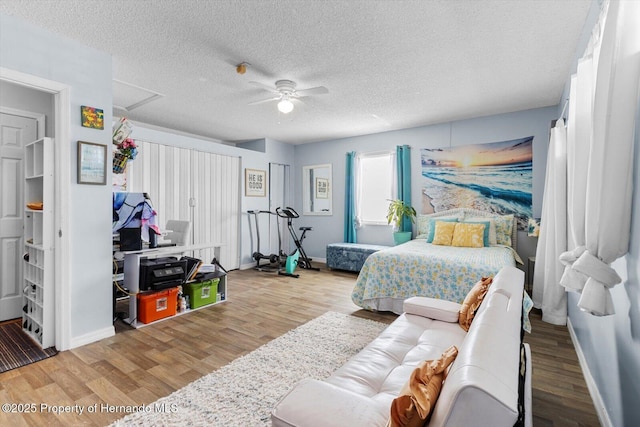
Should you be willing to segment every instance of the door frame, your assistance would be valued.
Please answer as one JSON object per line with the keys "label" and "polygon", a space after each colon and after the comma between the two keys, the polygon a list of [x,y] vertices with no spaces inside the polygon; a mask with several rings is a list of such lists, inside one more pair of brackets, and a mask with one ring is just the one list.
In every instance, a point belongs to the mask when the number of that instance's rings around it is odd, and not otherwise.
{"label": "door frame", "polygon": [[54,184],[57,194],[54,212],[54,223],[56,237],[54,247],[55,270],[54,291],[56,296],[54,313],[55,319],[55,347],[59,350],[66,350],[70,348],[71,336],[70,247],[70,216],[68,212],[71,176],[70,169],[70,93],[71,89],[68,85],[3,67],[0,67],[0,80],[52,94],[54,98],[54,155],[55,159],[54,170]]}
{"label": "door frame", "polygon": [[[45,115],[40,113],[36,113],[24,110],[17,109],[0,105],[0,114],[4,114],[28,119],[35,120],[36,124],[36,137],[34,141],[39,139],[45,136],[45,131],[46,127],[45,122]],[[24,278],[24,270],[19,278],[20,279],[17,288],[22,290]],[[20,184],[20,189],[15,189],[24,193],[24,187]],[[16,186],[23,182],[23,180],[19,180]],[[33,141],[24,141],[25,144]],[[20,307],[22,306],[22,298],[21,300]],[[19,258],[19,262],[23,261]],[[24,230],[22,234],[24,236]],[[22,146],[24,152],[24,145],[23,147]]]}

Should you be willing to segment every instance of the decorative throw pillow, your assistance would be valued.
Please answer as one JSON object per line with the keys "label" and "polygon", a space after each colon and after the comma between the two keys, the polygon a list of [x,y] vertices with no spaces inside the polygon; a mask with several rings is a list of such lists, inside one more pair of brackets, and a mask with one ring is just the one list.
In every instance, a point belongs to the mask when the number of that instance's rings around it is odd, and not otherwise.
{"label": "decorative throw pillow", "polygon": [[463,330],[468,331],[473,319],[485,296],[492,282],[493,278],[484,278],[484,277],[474,285],[465,298],[461,306],[459,313],[459,324]]}
{"label": "decorative throw pillow", "polygon": [[468,223],[481,223],[486,225],[485,232],[485,246],[491,246],[497,244],[496,232],[496,228],[494,220],[492,218],[473,217],[469,218],[465,218],[463,222]]}
{"label": "decorative throw pillow", "polygon": [[408,382],[402,388],[398,397],[394,399],[391,405],[388,427],[404,427],[423,426],[434,407],[449,369],[457,355],[458,350],[455,346],[451,346],[443,353],[439,359],[424,361],[413,371]]}
{"label": "decorative throw pillow", "polygon": [[435,221],[446,221],[450,222],[452,221],[456,222],[460,219],[455,216],[449,216],[437,217],[431,216],[435,214],[418,214],[416,220],[417,232],[416,239],[427,239],[427,243],[432,243],[433,238],[435,229]]}
{"label": "decorative throw pillow", "polygon": [[425,240],[428,236],[429,230],[429,222],[431,218],[427,215],[422,214],[418,214],[416,218],[416,239],[420,239],[424,238]]}
{"label": "decorative throw pillow", "polygon": [[496,238],[497,244],[511,246],[512,243],[511,234],[512,236],[514,215],[510,214],[496,217],[494,219],[496,226]]}
{"label": "decorative throw pillow", "polygon": [[436,221],[435,226],[435,233],[431,244],[437,245],[441,245],[450,246],[452,241],[453,233],[457,222]]}
{"label": "decorative throw pillow", "polygon": [[[484,247],[484,232],[486,228],[485,224],[461,223],[456,223],[452,239],[451,246],[462,247],[472,247],[477,248]],[[487,239],[488,241],[488,234]]]}
{"label": "decorative throw pillow", "polygon": [[435,235],[435,226],[436,222],[440,221],[445,222],[454,222],[454,223],[458,222],[458,218],[456,217],[443,217],[441,218],[433,218],[429,220],[429,232],[427,236],[427,243],[432,243]]}

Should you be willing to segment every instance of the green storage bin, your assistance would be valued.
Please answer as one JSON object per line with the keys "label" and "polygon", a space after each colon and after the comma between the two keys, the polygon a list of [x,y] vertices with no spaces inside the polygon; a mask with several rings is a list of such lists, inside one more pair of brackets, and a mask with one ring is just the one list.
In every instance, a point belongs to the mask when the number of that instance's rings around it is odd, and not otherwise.
{"label": "green storage bin", "polygon": [[213,279],[200,282],[188,283],[184,286],[186,295],[190,296],[189,297],[191,310],[197,308],[217,302],[217,294],[219,278],[215,278]]}

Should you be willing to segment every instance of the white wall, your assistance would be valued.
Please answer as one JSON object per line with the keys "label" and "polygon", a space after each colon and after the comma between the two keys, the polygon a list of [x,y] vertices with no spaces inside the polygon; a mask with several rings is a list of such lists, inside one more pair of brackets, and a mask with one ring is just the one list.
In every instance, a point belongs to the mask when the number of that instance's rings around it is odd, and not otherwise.
{"label": "white wall", "polygon": [[[412,152],[412,204],[420,214],[422,201],[421,190],[422,180],[421,175],[420,152],[421,148],[434,148],[496,142],[530,136],[534,136],[533,147],[533,214],[539,218],[541,211],[550,123],[557,118],[557,106],[550,107],[440,124],[310,144],[295,146],[295,192],[296,208],[302,212],[302,166],[328,163],[333,165],[333,216],[303,216],[296,222],[301,226],[313,226],[315,231],[310,232],[304,243],[305,250],[311,258],[322,259],[326,257],[326,244],[343,241],[344,196],[345,170],[345,156],[348,151],[369,152],[394,150],[397,145],[410,145]],[[368,225],[358,229],[358,242],[365,243],[393,245],[391,226]],[[519,232],[518,252],[524,259],[535,254],[536,239],[527,237],[525,232]]]}
{"label": "white wall", "polygon": [[57,140],[55,144],[64,144],[69,157],[70,171],[69,211],[71,227],[69,231],[71,260],[57,260],[61,262],[68,262],[70,270],[71,344],[97,339],[113,334],[112,313],[111,265],[108,261],[111,257],[110,227],[111,219],[111,186],[76,185],[76,157],[78,140],[107,144],[111,154],[111,132],[108,125],[104,130],[82,128],[80,122],[80,106],[85,105],[105,109],[105,123],[111,123],[112,88],[112,64],[110,56],[67,39],[62,38],[19,19],[0,14],[0,66],[64,84],[70,87],[71,114],[70,139],[66,141]]}

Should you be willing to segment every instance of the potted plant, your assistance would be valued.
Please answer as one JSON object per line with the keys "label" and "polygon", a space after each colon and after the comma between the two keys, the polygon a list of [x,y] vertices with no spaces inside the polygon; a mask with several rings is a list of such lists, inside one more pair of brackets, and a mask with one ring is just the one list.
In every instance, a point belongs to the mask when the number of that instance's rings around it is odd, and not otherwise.
{"label": "potted plant", "polygon": [[394,228],[394,241],[396,245],[407,242],[407,241],[411,240],[412,235],[412,231],[401,231],[400,228],[403,217],[409,218],[413,224],[417,214],[415,209],[411,206],[406,204],[401,200],[390,200],[387,216],[388,225],[393,222]]}

